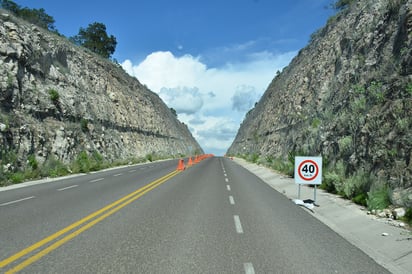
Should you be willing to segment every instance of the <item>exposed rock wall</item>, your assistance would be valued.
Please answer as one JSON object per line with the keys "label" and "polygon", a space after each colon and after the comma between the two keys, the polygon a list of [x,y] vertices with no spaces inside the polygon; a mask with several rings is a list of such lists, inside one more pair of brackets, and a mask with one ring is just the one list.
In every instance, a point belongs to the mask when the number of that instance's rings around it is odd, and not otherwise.
{"label": "exposed rock wall", "polygon": [[0,9],[0,152],[3,156],[12,150],[17,156],[20,165],[24,165],[28,155],[34,155],[40,163],[52,154],[66,164],[72,161],[80,151],[98,152],[108,161],[124,160],[130,158],[138,158],[153,153],[164,156],[199,153],[204,152],[188,130],[187,126],[178,121],[171,111],[157,95],[149,90],[135,79],[126,74],[119,66],[71,43],[66,39],[22,21]]}
{"label": "exposed rock wall", "polygon": [[356,1],[348,8],[330,19],[324,28],[313,34],[310,42],[281,73],[276,76],[256,106],[247,114],[232,145],[228,151],[231,155],[256,153],[264,157],[287,158],[288,153],[295,153],[307,155],[321,155],[330,169],[339,162],[343,163],[345,175],[350,176],[361,170],[375,178],[365,190],[372,189],[378,182],[389,185],[395,203],[412,206],[412,30],[412,0],[367,0]]}

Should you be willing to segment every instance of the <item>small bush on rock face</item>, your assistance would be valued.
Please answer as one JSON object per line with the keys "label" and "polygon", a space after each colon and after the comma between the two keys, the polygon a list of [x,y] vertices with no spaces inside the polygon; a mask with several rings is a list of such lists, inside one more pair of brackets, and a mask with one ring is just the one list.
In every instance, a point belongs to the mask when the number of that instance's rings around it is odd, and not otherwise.
{"label": "small bush on rock face", "polygon": [[73,171],[76,172],[89,172],[90,170],[90,161],[86,151],[82,151],[77,157],[75,162],[73,166]]}
{"label": "small bush on rock face", "polygon": [[340,193],[339,194],[344,196],[344,187],[345,169],[344,165],[342,161],[338,161],[333,167],[329,168],[325,168],[321,188],[327,190],[327,191],[336,194]]}
{"label": "small bush on rock face", "polygon": [[23,182],[23,181],[25,177],[24,178],[24,173],[18,172],[15,173],[10,176],[11,183],[12,182],[14,184],[20,183]]}
{"label": "small bush on rock face", "polygon": [[61,162],[54,156],[50,155],[46,161],[43,164],[41,168],[41,173],[39,174],[43,177],[48,177],[46,176],[54,177],[66,175],[69,173],[66,166]]}
{"label": "small bush on rock face", "polygon": [[88,120],[83,118],[82,117],[80,124],[81,122],[81,128],[83,132],[88,132]]}
{"label": "small bush on rock face", "polygon": [[370,175],[364,171],[363,170],[359,170],[345,181],[344,186],[344,193],[346,198],[352,199],[357,196],[357,200],[361,200],[363,194],[364,195],[366,196],[366,194],[369,189],[371,184]]}
{"label": "small bush on rock face", "polygon": [[408,224],[412,225],[412,208],[408,208],[406,211],[405,216],[403,218]]}
{"label": "small bush on rock face", "polygon": [[59,94],[56,90],[52,89],[51,89],[48,91],[50,96],[50,100],[54,102],[58,102],[59,100]]}
{"label": "small bush on rock face", "polygon": [[388,191],[387,187],[382,187],[382,188],[368,192],[368,194],[367,205],[368,209],[383,209],[387,208],[390,204],[390,200]]}

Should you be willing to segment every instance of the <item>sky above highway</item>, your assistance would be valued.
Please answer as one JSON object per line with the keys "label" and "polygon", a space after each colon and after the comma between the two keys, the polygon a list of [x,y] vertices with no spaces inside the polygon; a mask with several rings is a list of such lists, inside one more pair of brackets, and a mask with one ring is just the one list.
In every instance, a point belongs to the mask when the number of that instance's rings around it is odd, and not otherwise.
{"label": "sky above highway", "polygon": [[67,1],[45,0],[15,0],[21,7],[42,8],[55,19],[55,26],[59,32],[67,37],[76,35],[81,27],[85,28],[95,21],[106,25],[108,34],[117,37],[117,47],[113,56],[129,74],[135,77],[163,99],[167,105],[177,111],[179,120],[187,124],[192,133],[206,153],[224,154],[232,142],[246,114],[260,98],[278,71],[282,70],[302,48],[306,46],[312,33],[325,25],[327,20],[334,12],[329,6],[332,0],[160,0],[119,0],[115,1],[99,0],[75,0]]}

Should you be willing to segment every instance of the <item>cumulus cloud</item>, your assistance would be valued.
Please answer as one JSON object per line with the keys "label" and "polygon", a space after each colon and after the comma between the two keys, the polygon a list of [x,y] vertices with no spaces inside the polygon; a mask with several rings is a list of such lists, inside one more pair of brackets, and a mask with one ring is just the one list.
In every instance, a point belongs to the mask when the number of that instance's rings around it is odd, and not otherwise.
{"label": "cumulus cloud", "polygon": [[257,100],[257,94],[255,89],[253,86],[243,85],[238,87],[237,88],[234,94],[231,99],[232,101],[232,109],[242,112],[248,111],[254,104]]}
{"label": "cumulus cloud", "polygon": [[203,105],[203,101],[202,96],[199,92],[198,88],[194,87],[194,88],[183,87],[169,88],[164,87],[160,89],[159,95],[166,104],[170,107],[174,108],[178,114],[183,113],[192,114],[200,110]]}
{"label": "cumulus cloud", "polygon": [[125,60],[121,65],[126,71],[159,95],[169,107],[173,107],[178,113],[179,120],[187,124],[204,150],[213,153],[219,152],[224,153],[231,143],[245,114],[261,96],[275,75],[277,70],[282,70],[290,61],[297,52],[290,52],[277,55],[266,51],[249,54],[240,62],[226,63],[222,66],[211,68],[202,62],[202,57],[189,55],[176,56],[169,52],[154,52],[146,57],[142,62],[134,64],[129,60]]}

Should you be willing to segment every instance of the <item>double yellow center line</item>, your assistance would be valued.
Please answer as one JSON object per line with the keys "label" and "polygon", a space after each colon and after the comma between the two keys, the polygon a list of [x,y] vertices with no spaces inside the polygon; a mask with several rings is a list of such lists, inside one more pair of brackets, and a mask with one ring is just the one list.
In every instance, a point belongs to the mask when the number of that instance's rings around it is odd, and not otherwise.
{"label": "double yellow center line", "polygon": [[154,181],[114,202],[91,214],[55,233],[5,259],[0,262],[0,268],[3,268],[40,248],[66,234],[67,235],[46,247],[4,273],[15,273],[23,269],[59,247],[103,220],[139,198],[153,189],[175,176],[180,171],[174,171]]}

